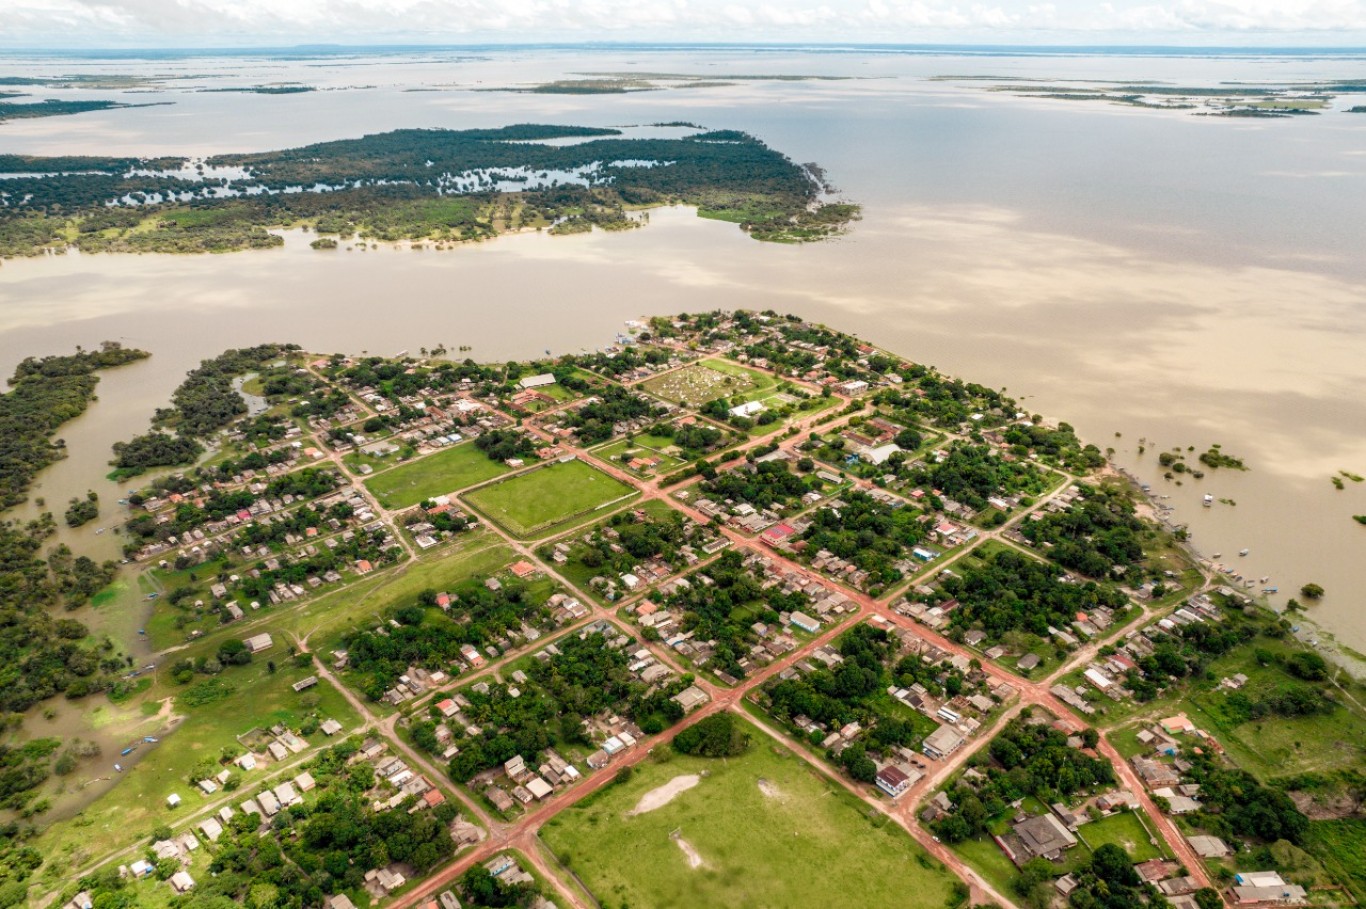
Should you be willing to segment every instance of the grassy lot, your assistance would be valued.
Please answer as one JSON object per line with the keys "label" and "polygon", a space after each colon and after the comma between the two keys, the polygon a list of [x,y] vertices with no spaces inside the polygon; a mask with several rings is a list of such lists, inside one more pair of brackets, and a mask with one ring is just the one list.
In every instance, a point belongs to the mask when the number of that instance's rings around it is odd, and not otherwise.
{"label": "grassy lot", "polygon": [[489,531],[485,530],[460,539],[456,545],[430,551],[424,558],[408,563],[397,571],[364,580],[281,615],[280,627],[295,633],[313,635],[309,645],[315,650],[321,650],[319,640],[328,641],[356,624],[369,621],[389,606],[415,598],[422,590],[445,590],[473,576],[490,576],[517,559],[516,553]]}
{"label": "grassy lot", "polygon": [[[129,726],[129,742],[154,734],[162,740],[154,745],[144,745],[127,758],[107,751],[89,773],[114,776],[113,763],[122,762],[126,768],[117,785],[70,820],[50,827],[33,844],[50,861],[40,873],[46,883],[58,884],[75,868],[115,848],[132,845],[159,823],[172,823],[223,797],[202,795],[187,779],[193,767],[206,758],[216,758],[225,747],[237,745],[237,735],[279,723],[296,729],[309,712],[336,719],[349,729],[358,726],[359,718],[333,686],[321,683],[303,694],[295,693],[289,686],[311,672],[291,665],[279,640],[275,648],[244,667],[232,667],[212,679],[233,689],[228,698],[195,706],[186,703],[185,692],[209,678],[201,675],[188,687],[178,687],[161,678],[139,701],[110,707],[114,711],[130,715],[157,708],[157,699],[176,698],[160,705],[168,712],[161,717],[145,716],[142,725]],[[264,767],[243,776],[244,791],[269,775]],[[171,711],[185,719],[170,733],[161,730]],[[184,803],[177,809],[168,808],[165,799],[172,793],[180,794]],[[326,737],[317,732],[308,739],[311,746],[325,744]],[[274,658],[279,670],[272,674],[265,663]],[[241,800],[228,793],[233,804]]]}
{"label": "grassy lot", "polygon": [[375,475],[365,481],[365,485],[384,507],[394,509],[410,507],[432,497],[447,494],[496,477],[508,472],[509,468],[500,462],[493,461],[471,444],[463,443]]}
{"label": "grassy lot", "polygon": [[1078,836],[1092,851],[1109,842],[1124,848],[1134,862],[1138,863],[1157,858],[1170,858],[1164,843],[1160,838],[1155,839],[1159,845],[1153,845],[1154,836],[1145,826],[1138,813],[1121,812],[1108,817],[1078,827]]}
{"label": "grassy lot", "polygon": [[477,490],[464,497],[468,502],[516,536],[524,538],[545,534],[585,514],[589,514],[634,492],[632,488],[581,461],[576,460],[550,465]]}
{"label": "grassy lot", "polygon": [[1306,848],[1329,872],[1335,879],[1345,885],[1359,904],[1366,899],[1366,819],[1348,819],[1311,822]]}
{"label": "grassy lot", "polygon": [[[722,761],[681,757],[661,748],[657,758],[639,765],[631,781],[612,786],[555,816],[541,831],[554,853],[572,869],[604,906],[623,905],[695,909],[730,907],[921,907],[931,909],[949,904],[953,878],[896,826],[826,780],[802,762],[755,731],[755,743],[744,757]],[[631,817],[627,816],[644,794],[686,774],[706,774],[698,784],[655,811]],[[691,867],[680,842],[696,850],[702,866]]]}
{"label": "grassy lot", "polygon": [[961,857],[1000,893],[1009,895],[1014,893],[1012,883],[1017,876],[1016,868],[995,843],[992,839],[982,838],[967,840],[951,847]]}
{"label": "grassy lot", "polygon": [[1263,779],[1358,765],[1366,758],[1366,718],[1357,710],[1340,704],[1329,712],[1299,717],[1268,716],[1264,720],[1240,723],[1223,708],[1229,693],[1215,689],[1218,680],[1238,673],[1246,674],[1250,681],[1242,691],[1254,700],[1294,680],[1276,664],[1263,666],[1257,661],[1256,650],[1283,656],[1302,648],[1296,642],[1260,637],[1209,664],[1210,678],[1187,684],[1146,705],[1106,700],[1106,715],[1096,720],[1109,726],[1136,717],[1146,721],[1184,711],[1195,724],[1216,736],[1232,760],[1240,767]]}

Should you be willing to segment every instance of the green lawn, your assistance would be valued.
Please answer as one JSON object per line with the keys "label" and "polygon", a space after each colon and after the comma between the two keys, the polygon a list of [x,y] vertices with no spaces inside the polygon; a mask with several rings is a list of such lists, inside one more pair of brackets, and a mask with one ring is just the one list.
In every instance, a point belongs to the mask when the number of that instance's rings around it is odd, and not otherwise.
{"label": "green lawn", "polygon": [[587,515],[634,492],[631,488],[580,460],[553,464],[476,490],[464,497],[468,502],[516,536],[524,538],[546,534],[578,517]]}
{"label": "green lawn", "polygon": [[1012,885],[1018,874],[1014,865],[1005,855],[992,839],[980,838],[965,841],[953,846],[953,850],[960,856],[1000,893],[1009,895],[1014,893]]}
{"label": "green lawn", "polygon": [[1124,848],[1134,862],[1139,863],[1153,859],[1170,857],[1161,839],[1157,837],[1158,846],[1153,843],[1154,836],[1144,825],[1139,815],[1131,812],[1120,812],[1109,817],[1080,826],[1076,834],[1092,851],[1109,842]]}
{"label": "green lawn", "polygon": [[[624,905],[657,909],[719,909],[740,906],[827,909],[862,907],[936,909],[950,903],[954,878],[895,825],[823,777],[756,731],[750,752],[738,759],[716,760],[683,757],[661,747],[655,759],[642,763],[628,782],[612,786],[557,815],[542,828],[542,837],[605,907]],[[698,784],[650,813],[627,817],[644,794],[686,774],[705,774]],[[700,856],[701,866],[693,868],[674,833]]]}
{"label": "green lawn", "polygon": [[496,477],[508,472],[509,468],[500,462],[493,461],[472,444],[462,443],[378,474],[366,480],[365,485],[384,507],[393,509],[410,507],[432,497],[447,494]]}

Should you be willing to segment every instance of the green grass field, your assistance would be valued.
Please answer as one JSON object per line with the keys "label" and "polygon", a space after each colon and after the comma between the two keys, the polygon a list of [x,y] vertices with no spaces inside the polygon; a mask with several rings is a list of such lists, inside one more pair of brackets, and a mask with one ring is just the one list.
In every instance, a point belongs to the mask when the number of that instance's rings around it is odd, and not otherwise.
{"label": "green grass field", "polygon": [[1338,881],[1345,885],[1359,904],[1366,899],[1366,820],[1358,818],[1312,822],[1305,847],[1327,870]]}
{"label": "green grass field", "polygon": [[633,489],[581,461],[576,460],[551,465],[476,490],[463,498],[517,537],[525,538],[547,534],[556,528],[633,493]]}
{"label": "green grass field", "polygon": [[1012,883],[1018,875],[1017,869],[994,842],[986,837],[964,841],[953,846],[953,850],[978,872],[989,883],[999,892],[1006,894],[1014,893]]}
{"label": "green grass field", "polygon": [[507,473],[509,469],[505,464],[491,460],[473,444],[463,443],[380,473],[366,480],[365,485],[384,507],[393,509],[410,507],[432,497],[447,494]]}
{"label": "green grass field", "polygon": [[[632,780],[611,787],[554,817],[542,830],[543,839],[596,896],[600,905],[688,909],[755,907],[833,909],[870,907],[936,909],[951,902],[953,878],[902,830],[841,789],[756,731],[750,752],[740,758],[724,760],[688,759],[661,748],[657,757],[638,766]],[[707,774],[698,784],[652,812],[628,817],[643,795],[685,774]],[[700,856],[700,867],[693,867],[674,833]]]}
{"label": "green grass field", "polygon": [[1152,859],[1170,857],[1161,839],[1157,838],[1158,845],[1153,845],[1154,836],[1144,825],[1138,813],[1122,812],[1078,827],[1078,835],[1092,851],[1109,842],[1124,848],[1134,862],[1139,863]]}

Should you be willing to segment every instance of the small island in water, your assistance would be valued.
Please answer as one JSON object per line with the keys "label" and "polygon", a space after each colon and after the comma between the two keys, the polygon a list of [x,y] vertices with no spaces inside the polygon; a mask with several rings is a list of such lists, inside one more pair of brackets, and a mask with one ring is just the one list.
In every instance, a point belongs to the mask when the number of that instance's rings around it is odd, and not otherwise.
{"label": "small island in water", "polygon": [[221,252],[278,246],[284,241],[269,229],[304,227],[330,237],[446,243],[486,239],[514,229],[547,229],[553,233],[632,228],[643,223],[632,211],[676,202],[697,207],[700,216],[735,222],[755,239],[785,242],[818,240],[840,233],[858,214],[858,205],[830,200],[818,169],[799,165],[751,135],[733,130],[703,131],[681,126],[678,138],[626,138],[621,130],[570,126],[519,125],[487,130],[409,129],[273,152],[219,155],[206,159],[0,155],[0,174],[14,175],[0,184],[0,256],[31,255],[74,248],[87,252]]}

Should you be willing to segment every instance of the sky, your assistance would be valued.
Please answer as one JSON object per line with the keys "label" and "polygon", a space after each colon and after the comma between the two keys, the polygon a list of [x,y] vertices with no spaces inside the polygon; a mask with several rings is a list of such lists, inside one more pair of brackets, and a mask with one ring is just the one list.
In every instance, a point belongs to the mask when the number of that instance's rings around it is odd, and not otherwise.
{"label": "sky", "polygon": [[676,0],[0,0],[0,48],[65,48],[290,46],[302,44],[419,44],[593,42],[1080,44],[1131,44],[1233,46],[1366,46],[1366,0]]}

